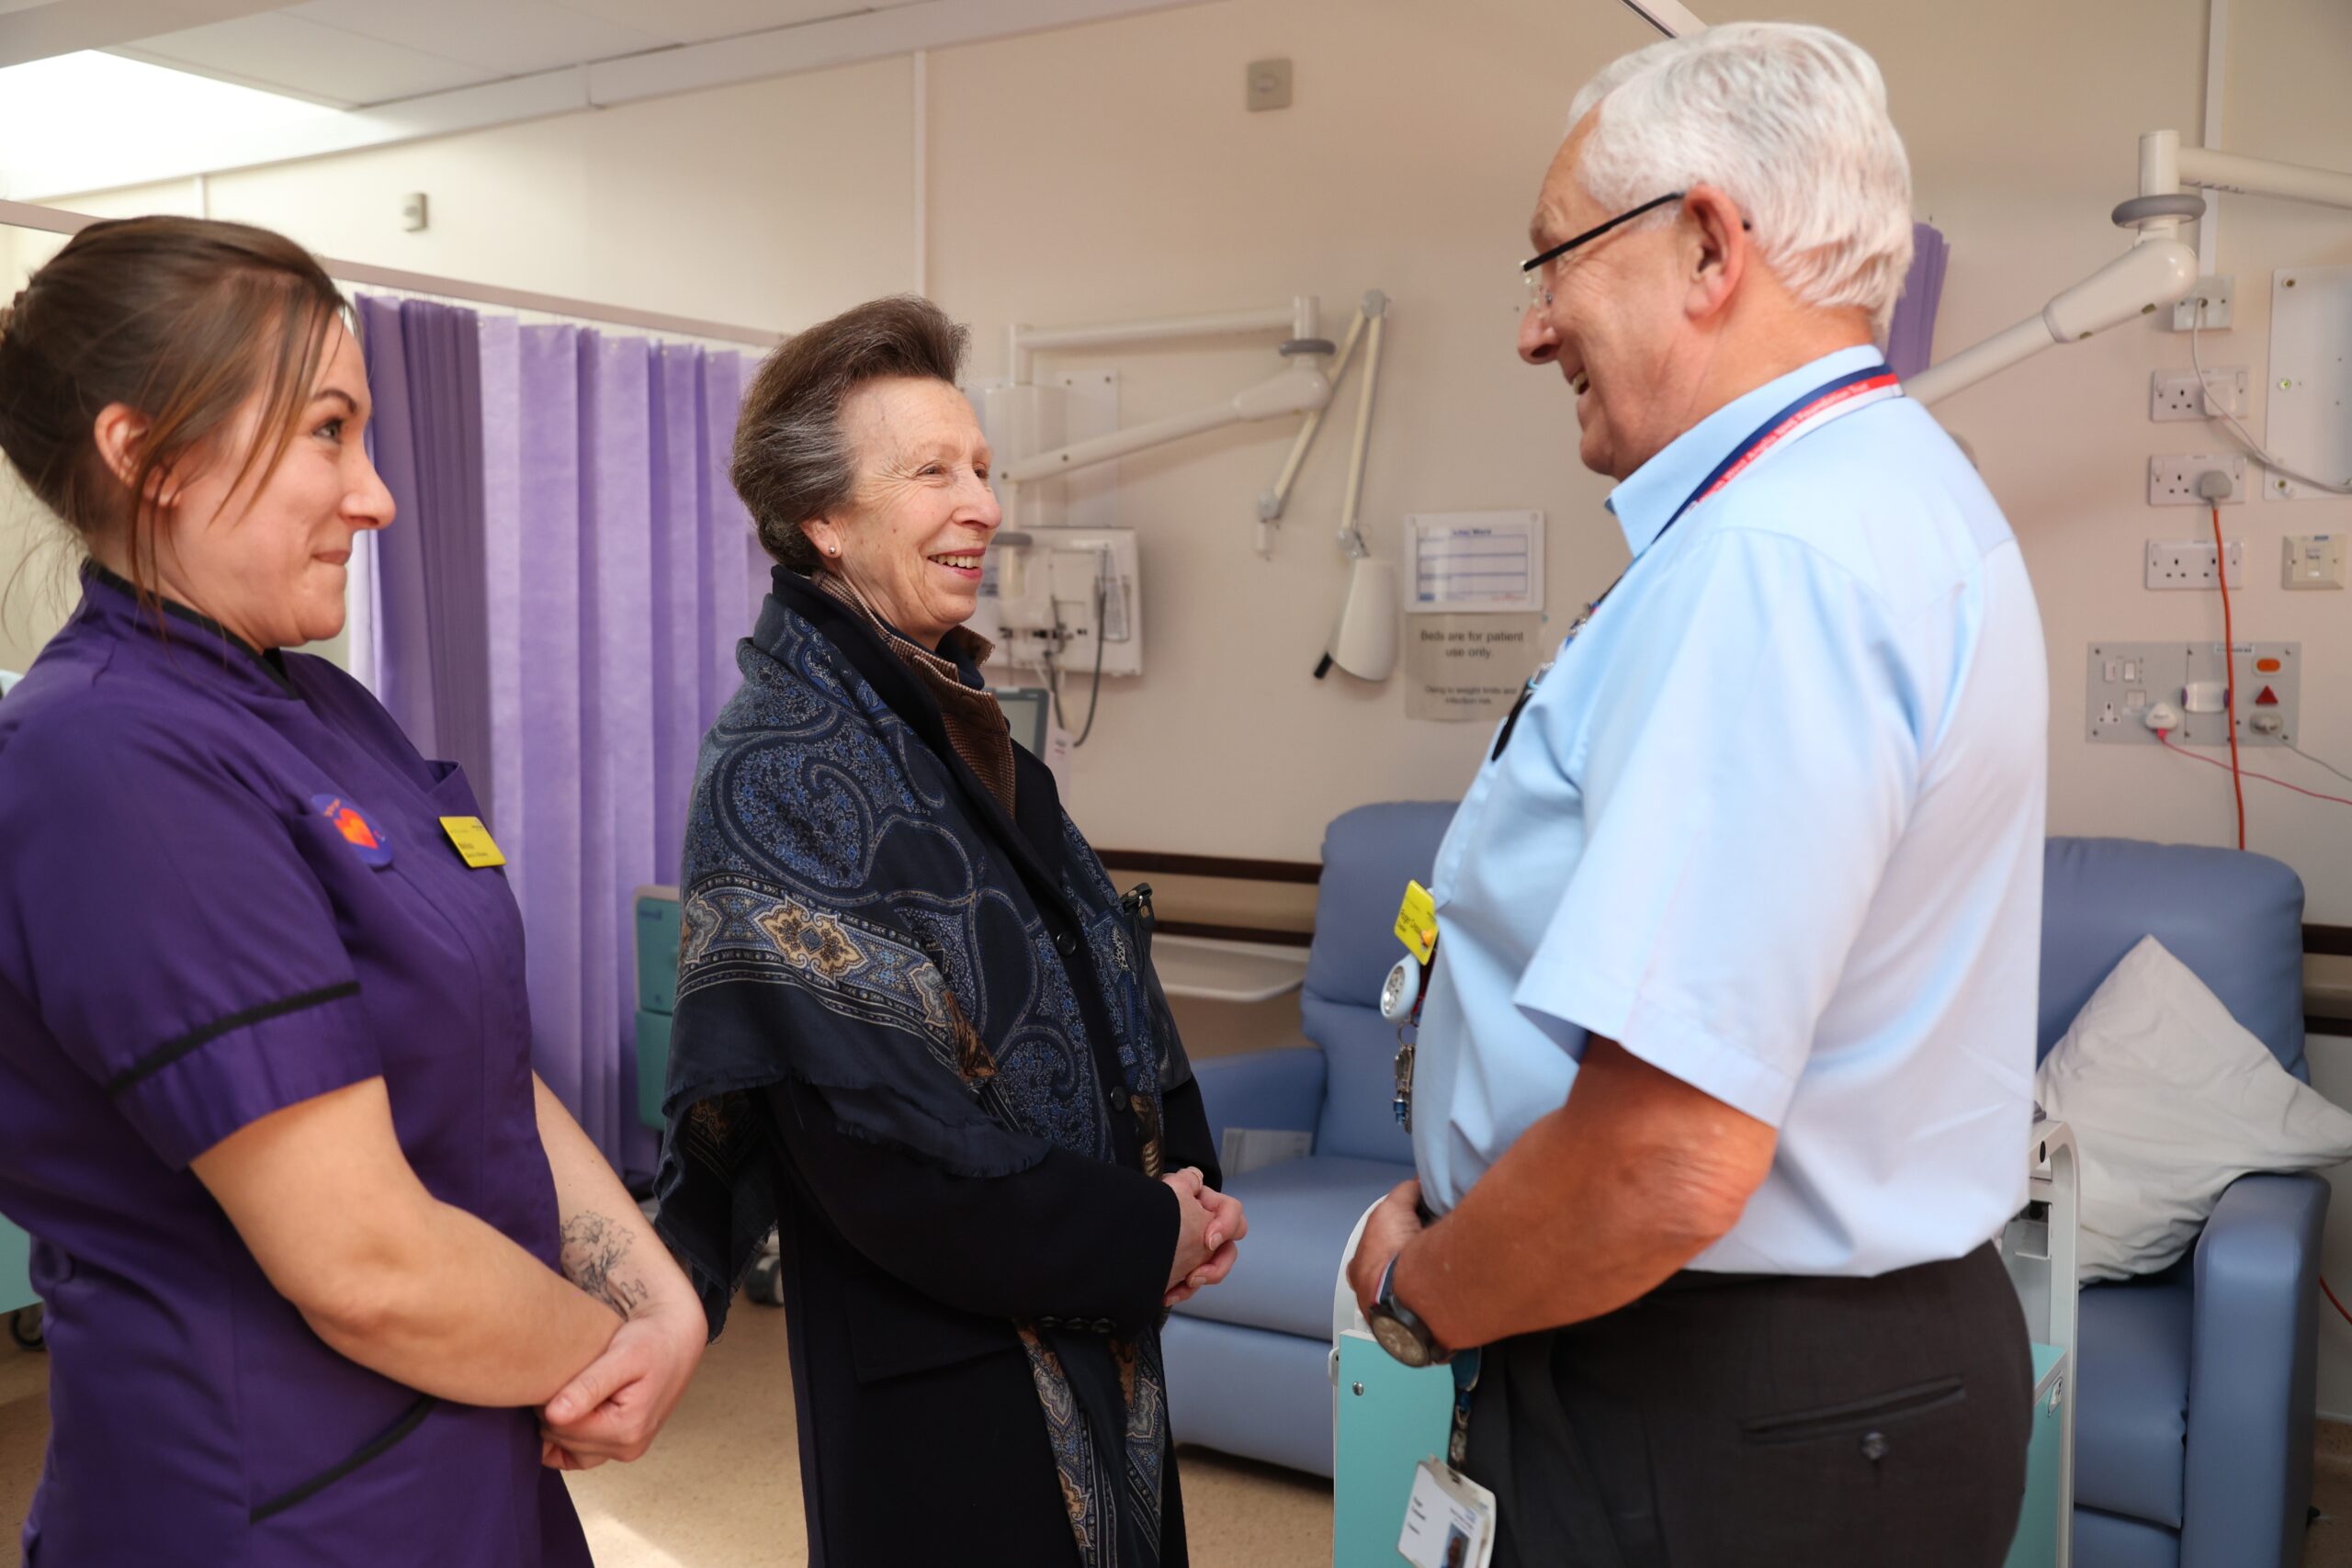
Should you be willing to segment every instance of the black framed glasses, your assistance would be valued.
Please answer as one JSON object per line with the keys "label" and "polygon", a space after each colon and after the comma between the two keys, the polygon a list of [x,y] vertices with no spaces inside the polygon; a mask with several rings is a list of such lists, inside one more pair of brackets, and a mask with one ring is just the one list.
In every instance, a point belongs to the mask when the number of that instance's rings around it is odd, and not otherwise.
{"label": "black framed glasses", "polygon": [[1526,302],[1531,306],[1551,306],[1554,293],[1542,285],[1547,268],[1580,244],[1589,244],[1623,223],[1632,223],[1645,211],[1654,211],[1690,194],[1685,190],[1669,190],[1664,195],[1628,209],[1569,240],[1564,240],[1532,261],[1521,261],[1519,276],[1526,280]]}
{"label": "black framed glasses", "polygon": [[1555,246],[1522,264],[1521,269],[1530,306],[1549,306],[1553,300],[1544,282],[1550,264],[1569,252],[1600,237],[1625,223],[1668,204],[1682,199],[1688,192],[1675,191],[1641,204]]}

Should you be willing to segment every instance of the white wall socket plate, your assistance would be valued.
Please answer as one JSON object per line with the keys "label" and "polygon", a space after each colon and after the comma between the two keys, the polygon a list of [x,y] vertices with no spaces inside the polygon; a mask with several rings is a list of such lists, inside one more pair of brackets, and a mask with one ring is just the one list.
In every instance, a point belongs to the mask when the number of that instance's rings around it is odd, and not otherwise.
{"label": "white wall socket plate", "polygon": [[2204,372],[2205,394],[2201,401],[2199,396],[2199,376],[2195,370],[2153,372],[2150,417],[2153,422],[2191,421],[2223,415],[2243,417],[2249,389],[2249,371],[2245,367],[2212,367]]}
{"label": "white wall socket plate", "polygon": [[[2182,541],[2151,540],[2147,544],[2145,586],[2152,590],[2219,590],[2215,571],[2215,546],[2210,541]],[[2244,585],[2244,541],[2229,539],[2229,580],[2233,592]]]}
{"label": "white wall socket plate", "polygon": [[2148,503],[2152,506],[2184,506],[2205,507],[2212,504],[2198,493],[2197,483],[2199,475],[2216,468],[2231,476],[2232,494],[2220,504],[2230,505],[2242,503],[2245,497],[2246,460],[2241,454],[2189,454],[2152,456],[2149,468]]}
{"label": "white wall socket plate", "polygon": [[2232,275],[2200,277],[2188,294],[2175,304],[2172,324],[2176,332],[2189,332],[2193,327],[2204,331],[2222,330],[2230,326],[2234,278]]}
{"label": "white wall socket plate", "polygon": [[2283,536],[2282,585],[2287,590],[2342,590],[2345,586],[2345,536],[2341,533]]}

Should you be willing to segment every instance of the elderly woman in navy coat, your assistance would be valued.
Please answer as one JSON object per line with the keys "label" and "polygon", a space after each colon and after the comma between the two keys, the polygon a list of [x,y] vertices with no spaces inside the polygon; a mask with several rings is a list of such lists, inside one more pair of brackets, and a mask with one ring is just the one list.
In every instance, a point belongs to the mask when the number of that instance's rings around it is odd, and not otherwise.
{"label": "elderly woman in navy coat", "polygon": [[1221,1196],[1206,1118],[1150,961],[1148,901],[1120,897],[1060,805],[1051,773],[1015,741],[978,672],[989,645],[966,629],[1000,513],[988,484],[990,452],[956,380],[966,333],[926,301],[874,301],[798,335],[769,359],[745,399],[733,477],[778,568],[741,664],[746,681],[706,740],[690,812],[662,1226],[703,1288],[714,1322],[771,1219],[779,1225],[812,1562],[842,1568],[942,1562],[1136,1568],[1187,1561],[1158,1338],[1166,1306],[1226,1277],[1246,1225],[1238,1201]]}

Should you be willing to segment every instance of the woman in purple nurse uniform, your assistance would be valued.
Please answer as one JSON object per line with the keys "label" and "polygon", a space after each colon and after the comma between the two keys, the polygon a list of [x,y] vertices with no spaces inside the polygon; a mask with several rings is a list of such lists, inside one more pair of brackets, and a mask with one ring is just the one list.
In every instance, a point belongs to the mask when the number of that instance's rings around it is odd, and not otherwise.
{"label": "woman in purple nurse uniform", "polygon": [[28,1564],[434,1564],[435,1568],[572,1568],[588,1555],[558,1471],[640,1453],[692,1375],[704,1337],[701,1307],[611,1170],[531,1070],[520,917],[503,875],[469,830],[481,809],[455,765],[423,760],[368,692],[326,661],[287,650],[340,630],[353,537],[391,522],[393,506],[362,445],[369,395],[345,302],[312,257],[279,236],[241,225],[151,217],[85,228],[0,313],[0,450],[86,554],[79,608],[0,706],[0,1211],[29,1232],[51,1354],[50,1453],[23,1541]]}

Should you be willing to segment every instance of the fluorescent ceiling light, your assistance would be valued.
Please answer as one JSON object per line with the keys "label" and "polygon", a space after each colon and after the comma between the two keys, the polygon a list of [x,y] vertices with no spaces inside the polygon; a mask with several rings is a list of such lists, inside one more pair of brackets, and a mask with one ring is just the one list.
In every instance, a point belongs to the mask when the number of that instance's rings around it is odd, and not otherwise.
{"label": "fluorescent ceiling light", "polygon": [[336,115],[308,101],[97,51],[80,51],[0,69],[0,197],[29,190],[81,189],[70,171],[119,165],[124,157],[185,137],[192,130],[264,133]]}

